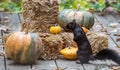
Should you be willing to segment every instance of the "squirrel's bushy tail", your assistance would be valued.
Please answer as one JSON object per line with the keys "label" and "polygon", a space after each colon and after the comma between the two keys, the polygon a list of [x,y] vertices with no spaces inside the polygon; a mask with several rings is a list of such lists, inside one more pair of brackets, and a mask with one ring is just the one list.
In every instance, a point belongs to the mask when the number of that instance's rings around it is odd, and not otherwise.
{"label": "squirrel's bushy tail", "polygon": [[104,49],[98,52],[94,57],[96,59],[102,60],[109,59],[119,64],[120,64],[120,55],[115,51],[111,49],[107,49],[109,48],[105,49]]}

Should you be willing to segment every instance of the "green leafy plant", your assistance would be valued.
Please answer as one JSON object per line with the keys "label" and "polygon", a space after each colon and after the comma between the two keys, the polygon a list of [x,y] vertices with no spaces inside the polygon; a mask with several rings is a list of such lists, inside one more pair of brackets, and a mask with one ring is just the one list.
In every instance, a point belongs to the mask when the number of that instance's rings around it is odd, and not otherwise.
{"label": "green leafy plant", "polygon": [[22,2],[17,2],[7,1],[4,1],[0,2],[0,11],[2,11],[14,13],[21,13],[22,11]]}
{"label": "green leafy plant", "polygon": [[120,2],[115,3],[117,4],[112,4],[112,7],[114,7],[116,11],[120,12]]}
{"label": "green leafy plant", "polygon": [[107,3],[110,5],[108,6],[110,6],[114,8],[116,8],[114,9],[118,12],[120,12],[120,0],[116,0],[112,2]]}
{"label": "green leafy plant", "polygon": [[[60,10],[67,9],[78,9],[78,8],[81,10],[87,10],[92,9],[96,11],[100,11],[104,9],[106,7],[105,2],[104,0],[99,0],[94,3],[90,2],[93,0],[63,0],[60,5]],[[79,7],[79,6],[80,6],[81,7]]]}
{"label": "green leafy plant", "polygon": [[90,4],[87,4],[87,1],[89,0],[63,0],[60,4],[60,10],[67,9],[78,9],[78,8],[82,10],[88,10],[88,9],[90,6]]}
{"label": "green leafy plant", "polygon": [[74,9],[73,4],[74,0],[63,0],[60,4],[60,10],[67,9],[71,8]]}
{"label": "green leafy plant", "polygon": [[92,4],[90,8],[94,9],[96,11],[103,11],[103,10],[106,6],[105,1],[103,0],[98,0],[98,1],[93,4]]}

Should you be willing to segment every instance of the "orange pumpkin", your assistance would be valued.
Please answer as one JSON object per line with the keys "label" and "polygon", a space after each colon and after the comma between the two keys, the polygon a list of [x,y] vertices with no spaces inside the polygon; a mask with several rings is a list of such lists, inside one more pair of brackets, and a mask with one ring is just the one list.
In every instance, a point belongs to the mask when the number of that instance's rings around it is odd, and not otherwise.
{"label": "orange pumpkin", "polygon": [[57,34],[61,32],[61,27],[59,26],[54,26],[50,27],[50,33],[55,34]]}
{"label": "orange pumpkin", "polygon": [[82,27],[83,30],[86,34],[88,31],[88,29],[84,27]]}
{"label": "orange pumpkin", "polygon": [[11,34],[7,40],[5,46],[5,52],[7,57],[13,59],[15,62],[23,64],[31,64],[35,63],[35,62],[39,56],[41,47],[42,47],[42,42],[38,35],[34,33],[30,33],[26,34],[25,32],[17,32],[12,34]]}
{"label": "orange pumpkin", "polygon": [[77,53],[76,53],[78,49],[74,47],[68,47],[63,49],[59,52],[63,55],[64,58],[69,59],[76,59],[77,57]]}

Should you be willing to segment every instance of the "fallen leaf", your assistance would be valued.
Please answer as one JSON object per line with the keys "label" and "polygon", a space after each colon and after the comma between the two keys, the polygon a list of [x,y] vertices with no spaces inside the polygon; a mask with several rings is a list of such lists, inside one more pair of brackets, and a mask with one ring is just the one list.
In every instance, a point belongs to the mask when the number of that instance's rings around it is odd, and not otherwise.
{"label": "fallen leaf", "polygon": [[120,66],[112,66],[111,69],[114,70],[119,70],[120,68]]}
{"label": "fallen leaf", "polygon": [[9,32],[11,29],[12,28],[2,25],[0,25],[0,32],[1,30],[5,32]]}
{"label": "fallen leaf", "polygon": [[120,38],[117,38],[116,41],[120,41]]}
{"label": "fallen leaf", "polygon": [[3,18],[4,22],[5,23],[6,23],[10,22],[9,17],[5,17]]}

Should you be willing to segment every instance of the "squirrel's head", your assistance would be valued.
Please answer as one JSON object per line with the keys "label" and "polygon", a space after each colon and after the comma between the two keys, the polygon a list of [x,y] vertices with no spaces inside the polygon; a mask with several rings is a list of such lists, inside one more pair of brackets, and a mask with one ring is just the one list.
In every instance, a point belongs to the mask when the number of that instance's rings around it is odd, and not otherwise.
{"label": "squirrel's head", "polygon": [[66,26],[67,29],[74,30],[76,26],[76,22],[74,18],[73,21],[68,23]]}

